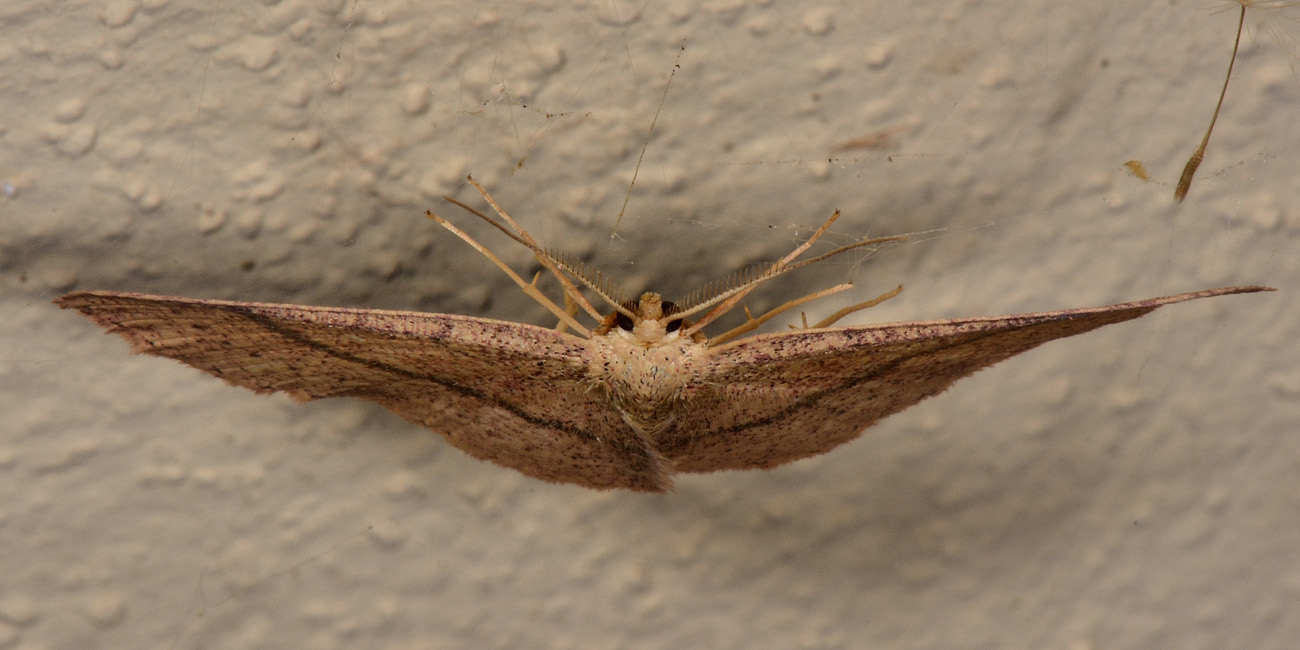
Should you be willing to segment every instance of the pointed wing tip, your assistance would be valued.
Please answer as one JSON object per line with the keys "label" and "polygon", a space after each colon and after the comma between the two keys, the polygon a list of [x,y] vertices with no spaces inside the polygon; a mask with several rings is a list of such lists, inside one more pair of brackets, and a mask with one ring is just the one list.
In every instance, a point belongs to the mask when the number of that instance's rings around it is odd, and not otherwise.
{"label": "pointed wing tip", "polygon": [[54,298],[51,302],[62,309],[76,308],[78,299],[84,295],[84,292],[70,292]]}
{"label": "pointed wing tip", "polygon": [[[110,310],[104,308],[119,304],[132,297],[131,294],[103,291],[79,291],[67,293],[50,301],[60,308],[76,310],[95,323],[105,328],[108,332],[121,334],[131,341],[119,328],[115,327],[116,322],[110,315]],[[134,349],[135,352],[141,352],[141,349]],[[133,340],[133,348],[137,347]]]}
{"label": "pointed wing tip", "polygon": [[61,309],[71,309],[77,311],[97,324],[107,328],[109,324],[101,319],[95,309],[97,296],[94,292],[81,291],[64,294],[50,301]]}
{"label": "pointed wing tip", "polygon": [[1244,286],[1227,287],[1221,290],[1226,294],[1266,292],[1277,291],[1275,287],[1264,286],[1260,285],[1246,285]]}
{"label": "pointed wing tip", "polygon": [[1273,287],[1257,285],[1242,285],[1216,288],[1168,296],[1151,301],[1159,306],[1204,298],[1228,295],[1244,294],[1276,291],[1277,289]]}
{"label": "pointed wing tip", "polygon": [[80,309],[99,300],[107,297],[122,296],[129,295],[118,292],[87,290],[66,293],[51,300],[52,303],[63,309]]}

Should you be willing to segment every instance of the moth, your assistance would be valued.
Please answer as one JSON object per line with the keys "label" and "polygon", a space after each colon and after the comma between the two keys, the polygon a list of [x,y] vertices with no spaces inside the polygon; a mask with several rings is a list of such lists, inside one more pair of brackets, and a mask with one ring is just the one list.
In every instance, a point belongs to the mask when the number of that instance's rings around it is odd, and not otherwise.
{"label": "moth", "polygon": [[[866,239],[809,259],[797,261],[834,222],[838,211],[789,255],[751,275],[675,304],[650,291],[626,300],[608,281],[567,257],[543,249],[471,178],[500,220],[449,198],[528,248],[563,288],[565,307],[561,307],[478,242],[437,214],[425,213],[485,256],[561,321],[555,329],[458,315],[208,300],[103,291],[72,292],[53,301],[60,307],[74,309],[127,340],[136,352],[171,358],[258,393],[284,392],[298,401],[353,396],[377,402],[408,421],[428,427],[468,454],[547,481],[649,492],[670,491],[673,474],[772,467],[825,452],[853,439],[878,420],[939,393],[959,379],[1046,342],[1143,316],[1162,306],[1201,298],[1273,290],[1258,286],[1226,287],[1095,308],[937,321],[834,327],[835,320],[895,295],[902,288],[842,311],[811,327],[773,333],[749,334],[769,318],[806,302],[851,287],[845,283],[781,305],[725,333],[709,338],[702,329],[741,303],[750,292],[772,278],[843,252],[899,239]],[[584,296],[584,289],[599,297],[611,310],[602,314]],[[588,328],[577,319],[579,309],[596,323]]]}

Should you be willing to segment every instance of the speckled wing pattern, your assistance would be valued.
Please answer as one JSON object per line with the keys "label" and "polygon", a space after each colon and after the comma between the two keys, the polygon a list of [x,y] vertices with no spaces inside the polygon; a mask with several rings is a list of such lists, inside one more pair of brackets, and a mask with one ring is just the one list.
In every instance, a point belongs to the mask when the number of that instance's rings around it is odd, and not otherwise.
{"label": "speckled wing pattern", "polygon": [[647,474],[647,451],[621,438],[628,427],[590,385],[583,356],[586,340],[541,327],[454,315],[203,300],[113,292],[79,292],[57,299],[60,307],[76,309],[131,343],[136,352],[175,359],[236,385],[262,393],[282,391],[300,401],[350,395],[377,402],[405,419],[430,428],[467,453],[545,480],[646,489],[635,480]]}
{"label": "speckled wing pattern", "polygon": [[660,440],[660,450],[679,472],[704,472],[724,469],[765,468],[823,453],[858,436],[875,422],[943,391],[959,379],[1042,344],[1140,317],[1164,305],[1207,297],[1267,290],[1260,287],[1229,287],[1100,307],[1003,316],[832,328],[757,335],[726,344],[711,355],[711,377],[720,390],[705,399],[714,402],[684,409],[671,436]]}
{"label": "speckled wing pattern", "polygon": [[1213,296],[1269,290],[1263,287],[1228,287],[1103,307],[995,317],[806,330],[750,336],[711,349],[673,405],[671,423],[648,442],[627,424],[589,368],[588,340],[536,326],[453,315],[200,300],[113,292],[77,292],[55,300],[61,307],[76,309],[131,342],[136,351],[176,359],[232,383],[259,392],[283,391],[301,401],[349,395],[377,402],[409,421],[429,427],[467,453],[545,480],[600,487],[663,492],[671,487],[670,473],[770,467],[823,452],[857,437],[866,426],[944,390],[961,377],[1052,340],[1140,317],[1164,305]]}

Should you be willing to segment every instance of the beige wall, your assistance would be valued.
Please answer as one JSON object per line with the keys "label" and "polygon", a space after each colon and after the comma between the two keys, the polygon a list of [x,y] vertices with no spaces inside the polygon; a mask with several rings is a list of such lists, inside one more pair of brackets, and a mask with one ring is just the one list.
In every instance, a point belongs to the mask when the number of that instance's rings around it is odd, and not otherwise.
{"label": "beige wall", "polygon": [[[0,442],[0,647],[251,647],[1282,648],[1300,638],[1300,527],[1296,526],[1300,364],[1297,358],[1300,133],[1293,59],[1254,20],[1208,157],[1186,203],[1175,206],[1171,187],[1213,110],[1236,19],[1192,3],[621,3],[263,2],[219,10],[184,2],[5,2],[0,7],[0,179],[12,195],[0,197],[0,411],[6,424]],[[481,257],[420,215],[428,207],[475,230],[523,272],[530,257],[437,198],[445,192],[469,201],[468,171],[542,241],[588,260],[635,291],[652,286],[671,296],[784,251],[837,207],[836,239],[911,233],[912,241],[861,263],[831,262],[756,296],[757,309],[852,277],[860,289],[809,309],[810,319],[904,283],[905,294],[854,321],[914,320],[1087,306],[1232,284],[1272,284],[1282,291],[1178,305],[1141,320],[1050,345],[965,381],[831,454],[768,472],[678,477],[676,494],[647,496],[547,485],[463,456],[436,437],[363,402],[302,405],[239,391],[172,362],[139,356],[48,300],[69,289],[114,289],[215,298],[428,310],[548,324],[549,319]],[[680,45],[686,45],[616,238],[610,234]],[[892,135],[886,148],[831,149],[882,130]],[[1157,182],[1141,183],[1122,169],[1139,158]],[[1296,23],[1274,23],[1294,40]]]}

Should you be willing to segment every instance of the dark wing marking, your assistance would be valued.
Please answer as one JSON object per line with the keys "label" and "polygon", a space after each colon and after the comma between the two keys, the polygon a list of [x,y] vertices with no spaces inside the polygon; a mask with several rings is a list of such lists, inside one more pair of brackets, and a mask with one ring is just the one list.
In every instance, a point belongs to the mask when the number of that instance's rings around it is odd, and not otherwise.
{"label": "dark wing marking", "polygon": [[136,352],[175,359],[234,384],[262,393],[282,391],[301,401],[340,396],[361,397],[381,404],[407,420],[429,427],[467,453],[545,480],[575,483],[591,487],[662,491],[670,484],[665,471],[588,379],[584,339],[534,326],[452,315],[202,300],[112,292],[77,292],[55,300],[60,307],[76,309],[131,343]]}
{"label": "dark wing marking", "polygon": [[994,317],[809,330],[754,336],[718,348],[701,383],[694,387],[673,428],[660,438],[659,451],[672,462],[676,471],[691,472],[770,467],[821,453],[857,437],[867,427],[930,396],[938,394],[963,377],[1051,340],[1078,335],[1109,324],[1135,319],[1165,305],[1207,297],[1271,290],[1263,287],[1229,287],[1103,307]]}

